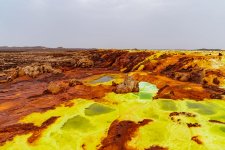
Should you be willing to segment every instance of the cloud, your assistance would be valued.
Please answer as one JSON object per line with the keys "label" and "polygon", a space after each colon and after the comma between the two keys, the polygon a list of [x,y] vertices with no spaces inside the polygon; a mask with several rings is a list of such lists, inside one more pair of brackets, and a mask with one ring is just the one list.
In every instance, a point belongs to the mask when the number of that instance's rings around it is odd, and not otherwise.
{"label": "cloud", "polygon": [[209,0],[62,0],[22,0],[18,1],[12,0],[0,0],[0,45],[15,45],[19,46],[28,45],[39,45],[55,47],[59,46],[70,47],[93,47],[142,48],[200,48],[204,47],[215,48],[225,48],[225,44],[223,39],[225,39],[225,9],[223,8],[225,1],[221,0],[217,0],[213,1]]}
{"label": "cloud", "polygon": [[47,1],[43,0],[29,0],[28,3],[30,3],[31,7],[36,8],[41,8],[46,7],[47,3]]}

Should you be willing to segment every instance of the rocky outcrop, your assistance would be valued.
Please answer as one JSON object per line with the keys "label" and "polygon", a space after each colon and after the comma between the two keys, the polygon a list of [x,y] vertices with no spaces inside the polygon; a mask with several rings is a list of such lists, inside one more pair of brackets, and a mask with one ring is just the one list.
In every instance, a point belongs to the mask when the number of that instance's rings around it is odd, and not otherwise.
{"label": "rocky outcrop", "polygon": [[118,84],[113,84],[115,87],[114,92],[118,94],[125,93],[135,92],[139,92],[139,88],[138,84],[139,82],[135,80],[131,77],[130,76],[126,76],[123,83],[116,85]]}
{"label": "rocky outcrop", "polygon": [[76,61],[74,61],[74,67],[89,68],[94,67],[94,63],[93,60],[92,60],[87,57],[83,57],[81,58]]}
{"label": "rocky outcrop", "polygon": [[71,87],[73,87],[77,85],[82,85],[82,82],[79,81],[74,79],[69,79],[71,80],[59,81],[53,81],[48,84],[47,89],[45,92],[45,93],[56,94],[57,94],[66,90],[70,88]]}
{"label": "rocky outcrop", "polygon": [[59,81],[57,82],[51,82],[49,83],[47,88],[47,92],[52,94],[56,94],[65,90],[69,87],[69,84],[67,82]]}
{"label": "rocky outcrop", "polygon": [[122,55],[115,59],[115,61],[112,65],[113,68],[117,68],[121,71],[126,73],[131,71],[136,65],[145,60],[145,58],[146,58],[151,55],[155,53],[153,52],[147,52],[149,53],[141,52],[130,52],[128,53],[122,54]]}
{"label": "rocky outcrop", "polygon": [[42,74],[47,73],[55,73],[53,74],[61,73],[61,70],[59,69],[55,69],[49,64],[40,64],[34,63],[36,64],[32,64],[24,67],[18,67],[14,69],[11,69],[7,75],[7,80],[10,81],[11,81],[19,77],[25,76],[26,75],[30,77],[34,78]]}

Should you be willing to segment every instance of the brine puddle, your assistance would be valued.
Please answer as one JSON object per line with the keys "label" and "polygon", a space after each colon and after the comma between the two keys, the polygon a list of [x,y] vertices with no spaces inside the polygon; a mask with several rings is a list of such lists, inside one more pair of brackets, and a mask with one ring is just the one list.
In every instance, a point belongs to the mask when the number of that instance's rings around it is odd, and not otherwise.
{"label": "brine puddle", "polygon": [[92,84],[101,83],[112,81],[114,78],[111,76],[105,76],[101,77],[91,82]]}

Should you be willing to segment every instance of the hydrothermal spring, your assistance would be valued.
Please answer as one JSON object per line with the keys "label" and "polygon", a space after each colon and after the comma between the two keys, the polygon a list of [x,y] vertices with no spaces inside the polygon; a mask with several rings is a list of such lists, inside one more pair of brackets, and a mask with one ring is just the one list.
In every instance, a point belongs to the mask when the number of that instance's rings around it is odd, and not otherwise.
{"label": "hydrothermal spring", "polygon": [[111,127],[111,125],[116,119],[118,122],[127,121],[131,121],[137,124],[145,120],[149,121],[135,130],[131,137],[126,139],[125,145],[127,149],[148,149],[150,146],[161,147],[172,150],[190,149],[207,150],[220,150],[225,144],[225,105],[224,101],[218,100],[213,100],[195,101],[190,99],[180,100],[161,99],[153,100],[152,99],[158,89],[152,84],[144,82],[140,82],[139,85],[140,90],[139,93],[115,94],[114,92],[106,94],[101,103],[86,99],[77,99],[71,100],[73,106],[69,107],[62,105],[53,110],[49,110],[43,113],[33,113],[20,120],[21,123],[33,123],[37,126],[41,126],[43,122],[52,117],[56,116],[58,117],[55,122],[46,128],[33,143],[29,143],[28,140],[32,133],[17,136],[11,141],[9,141],[4,145],[0,149],[8,149],[17,150],[33,149],[37,150],[42,149],[63,149],[67,150],[71,149],[85,149],[89,150],[94,149],[110,149],[106,144],[103,148],[104,143],[103,140],[110,136],[108,131]]}

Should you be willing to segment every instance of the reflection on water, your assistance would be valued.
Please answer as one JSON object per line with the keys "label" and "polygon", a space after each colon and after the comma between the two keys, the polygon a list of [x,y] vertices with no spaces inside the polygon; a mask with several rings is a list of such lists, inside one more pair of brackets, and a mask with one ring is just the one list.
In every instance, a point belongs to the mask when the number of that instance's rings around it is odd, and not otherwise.
{"label": "reflection on water", "polygon": [[110,81],[114,79],[113,77],[109,76],[104,76],[100,78],[91,82],[91,83],[95,84],[96,83],[101,83]]}
{"label": "reflection on water", "polygon": [[87,108],[85,110],[85,115],[90,116],[100,115],[103,114],[108,113],[113,111],[115,110],[109,107],[106,107],[106,106],[99,104],[95,103],[93,104]]}
{"label": "reflection on water", "polygon": [[187,107],[191,109],[195,109],[197,113],[198,111],[199,114],[206,115],[210,115],[215,114],[215,111],[213,107],[211,106],[209,105],[211,104],[205,104],[194,102],[187,102]]}
{"label": "reflection on water", "polygon": [[65,130],[72,130],[76,129],[78,130],[85,131],[89,128],[92,127],[92,126],[89,120],[87,118],[77,115],[79,116],[76,116],[70,119],[63,125],[62,129]]}
{"label": "reflection on water", "polygon": [[176,111],[177,109],[176,103],[174,101],[168,100],[160,100],[159,103],[161,107],[161,109],[169,111]]}
{"label": "reflection on water", "polygon": [[158,92],[158,88],[153,84],[146,82],[140,82],[139,85],[139,98],[141,99],[148,100],[152,100],[152,99],[156,94]]}

